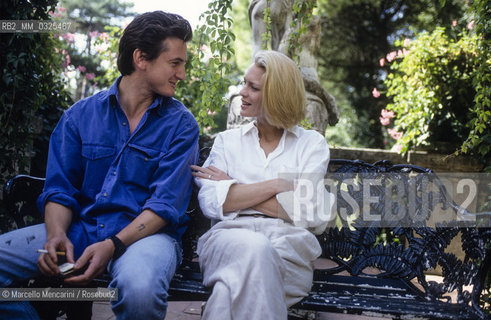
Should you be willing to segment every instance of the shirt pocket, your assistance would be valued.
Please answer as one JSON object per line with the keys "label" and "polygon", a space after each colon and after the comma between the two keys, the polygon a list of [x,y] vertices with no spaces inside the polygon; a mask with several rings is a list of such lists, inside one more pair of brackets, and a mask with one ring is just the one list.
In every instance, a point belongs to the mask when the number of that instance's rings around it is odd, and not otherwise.
{"label": "shirt pocket", "polygon": [[95,145],[89,144],[83,144],[82,147],[82,156],[87,159],[93,161],[109,157],[113,155],[114,155],[115,150],[114,146]]}
{"label": "shirt pocket", "polygon": [[126,170],[124,175],[133,185],[137,185],[144,188],[148,188],[153,179],[160,162],[165,153],[159,150],[135,144],[128,144],[128,155],[123,166]]}
{"label": "shirt pocket", "polygon": [[81,151],[85,173],[83,190],[85,190],[90,194],[98,191],[102,185],[107,172],[112,162],[116,149],[114,146],[99,145],[91,144],[83,144]]}

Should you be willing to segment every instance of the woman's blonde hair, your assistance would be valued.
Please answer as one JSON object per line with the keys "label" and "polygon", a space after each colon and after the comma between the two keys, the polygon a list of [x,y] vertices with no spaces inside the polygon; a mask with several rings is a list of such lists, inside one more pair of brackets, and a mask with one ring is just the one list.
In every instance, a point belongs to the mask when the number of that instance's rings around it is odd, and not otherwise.
{"label": "woman's blonde hair", "polygon": [[262,105],[265,112],[266,118],[270,124],[280,128],[288,129],[301,122],[305,117],[306,94],[302,76],[298,67],[294,61],[286,55],[276,51],[259,51],[255,56],[254,61],[255,65],[265,70],[263,78],[262,99]]}

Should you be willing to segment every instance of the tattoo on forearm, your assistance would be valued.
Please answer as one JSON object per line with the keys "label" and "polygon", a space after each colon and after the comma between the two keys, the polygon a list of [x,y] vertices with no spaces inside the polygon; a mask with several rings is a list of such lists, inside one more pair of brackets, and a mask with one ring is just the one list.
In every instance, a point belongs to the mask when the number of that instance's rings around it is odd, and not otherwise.
{"label": "tattoo on forearm", "polygon": [[138,231],[143,231],[141,230],[145,229],[146,226],[142,223],[143,224],[140,224],[137,228]]}

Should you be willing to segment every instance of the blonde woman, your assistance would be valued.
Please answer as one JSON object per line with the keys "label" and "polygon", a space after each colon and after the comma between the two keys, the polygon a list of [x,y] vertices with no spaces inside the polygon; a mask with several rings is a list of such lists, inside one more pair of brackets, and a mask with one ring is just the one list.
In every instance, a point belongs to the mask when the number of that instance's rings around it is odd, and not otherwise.
{"label": "blonde woman", "polygon": [[301,74],[296,64],[284,54],[274,51],[261,51],[256,54],[254,62],[248,69],[244,78],[244,85],[240,93],[242,97],[241,116],[256,117],[255,121],[237,129],[228,130],[217,135],[209,157],[202,167],[192,166],[193,174],[200,189],[199,198],[201,208],[205,215],[212,219],[213,227],[199,239],[198,252],[205,285],[213,288],[211,296],[206,304],[202,319],[287,319],[287,309],[307,295],[312,284],[313,262],[321,253],[321,249],[313,233],[322,232],[326,226],[330,211],[329,201],[305,201],[298,206],[298,201],[305,200],[305,195],[299,192],[298,178],[303,177],[318,191],[317,200],[326,200],[323,186],[317,187],[326,171],[329,160],[329,150],[324,137],[314,131],[304,129],[296,125],[304,118],[305,92]]}

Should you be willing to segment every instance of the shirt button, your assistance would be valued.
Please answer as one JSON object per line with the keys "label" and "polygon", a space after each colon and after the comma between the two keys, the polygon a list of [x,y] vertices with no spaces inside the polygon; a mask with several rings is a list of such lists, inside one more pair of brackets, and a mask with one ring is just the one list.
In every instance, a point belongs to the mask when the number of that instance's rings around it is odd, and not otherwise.
{"label": "shirt button", "polygon": [[116,170],[115,172],[114,170],[113,175],[116,176],[117,172],[116,174]]}
{"label": "shirt button", "polygon": [[104,224],[100,224],[99,226],[100,228],[104,228]]}
{"label": "shirt button", "polygon": [[123,122],[122,125],[125,126],[127,125],[127,122]]}
{"label": "shirt button", "polygon": [[147,162],[148,160],[147,156],[146,158],[145,156],[144,161]]}
{"label": "shirt button", "polygon": [[104,193],[103,196],[106,197],[109,195],[106,193]]}

